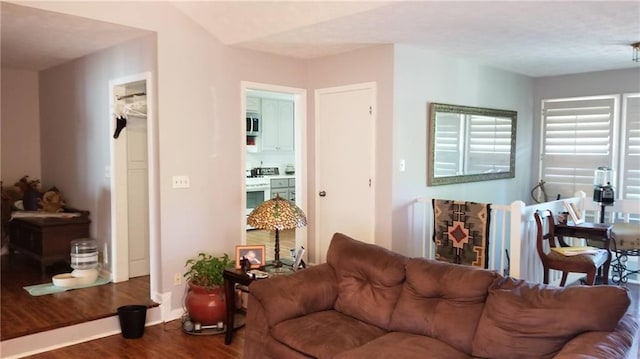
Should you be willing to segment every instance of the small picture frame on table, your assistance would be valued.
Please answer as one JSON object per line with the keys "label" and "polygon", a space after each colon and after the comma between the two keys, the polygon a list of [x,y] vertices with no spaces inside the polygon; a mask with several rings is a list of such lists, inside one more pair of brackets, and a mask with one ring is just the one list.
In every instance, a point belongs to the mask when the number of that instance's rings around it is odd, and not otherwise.
{"label": "small picture frame on table", "polygon": [[235,266],[236,270],[241,268],[241,261],[243,257],[249,260],[251,270],[252,269],[256,269],[262,267],[266,264],[265,259],[265,245],[240,245],[236,247]]}
{"label": "small picture frame on table", "polygon": [[573,202],[568,201],[564,201],[563,204],[569,215],[569,216],[575,225],[579,224],[584,223],[585,220],[583,215],[581,212]]}
{"label": "small picture frame on table", "polygon": [[303,256],[305,251],[305,249],[302,245],[297,251],[295,255],[295,260],[292,266],[292,270],[296,271],[302,267],[302,268],[306,267],[303,260]]}

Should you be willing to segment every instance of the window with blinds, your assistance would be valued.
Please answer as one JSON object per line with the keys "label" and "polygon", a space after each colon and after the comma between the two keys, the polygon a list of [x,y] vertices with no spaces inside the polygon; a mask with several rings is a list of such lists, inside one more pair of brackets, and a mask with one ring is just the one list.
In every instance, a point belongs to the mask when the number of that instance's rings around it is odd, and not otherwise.
{"label": "window with blinds", "polygon": [[614,168],[616,175],[616,197],[624,199],[640,199],[640,93],[622,95],[622,111],[618,111],[619,97],[614,95],[594,97],[547,100],[543,101],[543,112],[540,178],[545,181],[545,188],[549,196],[553,198],[559,194],[564,198],[572,196],[579,189],[590,195],[593,191],[593,179],[595,168],[602,166]]}
{"label": "window with blinds", "polygon": [[610,167],[615,169],[616,155],[616,120],[618,96],[601,96],[597,97],[562,99],[544,100],[542,104],[542,130],[540,178],[545,181],[545,189],[550,198],[555,198],[558,194],[563,198],[571,197],[576,191],[581,190],[588,194],[593,193],[593,179],[595,169],[602,166]]}
{"label": "window with blinds", "polygon": [[621,157],[619,173],[620,180],[620,190],[623,199],[640,199],[640,93],[628,94],[623,96],[622,126]]}

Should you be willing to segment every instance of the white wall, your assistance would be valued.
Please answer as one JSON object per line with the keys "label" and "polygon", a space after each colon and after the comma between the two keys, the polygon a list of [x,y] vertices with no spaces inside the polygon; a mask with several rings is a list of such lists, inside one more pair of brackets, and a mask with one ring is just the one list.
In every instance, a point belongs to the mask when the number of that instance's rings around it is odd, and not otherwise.
{"label": "white wall", "polygon": [[[420,242],[421,228],[420,213],[416,211],[415,199],[422,197],[463,200],[501,204],[508,204],[515,200],[528,201],[532,175],[531,166],[533,130],[533,80],[528,77],[472,63],[463,59],[449,57],[426,50],[404,45],[396,45],[394,63],[393,163],[393,249],[408,255],[417,255],[421,253]],[[517,111],[516,178],[440,186],[427,186],[427,144],[428,106],[429,102],[436,102],[479,107],[484,107]],[[399,163],[404,158],[406,165],[405,172],[399,172]]]}
{"label": "white wall", "polygon": [[31,180],[41,179],[40,140],[39,108],[38,101],[38,72],[13,69],[3,67],[1,71],[1,87],[2,101],[0,121],[1,131],[1,161],[0,175],[4,186],[11,186],[24,175],[28,175]]}

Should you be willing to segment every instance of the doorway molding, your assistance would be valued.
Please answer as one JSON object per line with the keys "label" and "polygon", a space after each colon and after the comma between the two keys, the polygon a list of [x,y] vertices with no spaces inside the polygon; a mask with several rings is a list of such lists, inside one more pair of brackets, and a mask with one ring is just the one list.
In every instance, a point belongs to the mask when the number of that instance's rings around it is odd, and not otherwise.
{"label": "doorway molding", "polygon": [[[240,145],[242,178],[245,179],[246,153],[246,131],[245,126],[246,104],[247,90],[253,90],[282,93],[293,96],[294,106],[294,148],[296,175],[295,179],[296,195],[296,205],[302,209],[305,214],[308,214],[307,181],[308,176],[307,155],[307,109],[307,89],[246,81],[241,81],[240,85],[240,111],[241,117],[238,119],[242,125],[240,127]],[[246,216],[245,212],[246,194],[246,183],[243,179],[242,184],[242,201],[240,217],[241,239],[241,244],[246,244]],[[296,247],[302,246],[308,249],[307,242],[308,241],[306,228],[296,229]]]}
{"label": "doorway molding", "polygon": [[[158,166],[159,160],[157,136],[157,125],[155,111],[155,85],[152,72],[145,72],[109,80],[109,87],[110,104],[109,109],[110,133],[114,133],[115,125],[112,111],[115,104],[115,97],[114,88],[135,82],[146,81],[147,119],[147,156],[148,168],[147,172],[148,190],[148,215],[150,278],[150,295],[152,300],[160,301],[159,282],[160,273],[159,266],[160,260],[159,251],[160,247],[159,232],[159,183]],[[129,279],[129,242],[128,235],[122,235],[122,231],[126,231],[119,217],[118,209],[126,208],[127,202],[126,194],[119,190],[123,184],[126,186],[126,171],[118,170],[118,155],[112,138],[110,142],[110,171],[107,171],[111,178],[111,258],[110,269],[113,282],[121,282]]]}

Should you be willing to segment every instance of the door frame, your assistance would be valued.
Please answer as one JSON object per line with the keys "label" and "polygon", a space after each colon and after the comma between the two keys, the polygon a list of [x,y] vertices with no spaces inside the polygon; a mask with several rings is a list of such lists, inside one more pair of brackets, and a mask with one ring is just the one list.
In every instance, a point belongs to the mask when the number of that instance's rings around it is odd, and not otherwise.
{"label": "door frame", "polygon": [[[246,153],[246,132],[245,123],[247,90],[255,90],[271,92],[285,93],[293,96],[294,106],[294,144],[295,164],[296,174],[295,178],[296,194],[296,205],[302,209],[305,214],[308,214],[307,186],[308,167],[306,159],[307,157],[307,128],[307,90],[302,88],[297,88],[270,84],[245,81],[241,81],[240,88],[240,132],[241,173],[241,178],[245,179]],[[246,215],[245,211],[246,197],[246,181],[242,180],[242,184],[240,225],[241,231],[241,243],[246,245]],[[308,249],[307,242],[307,232],[305,228],[300,228],[296,230],[296,247],[302,246]]]}
{"label": "door frame", "polygon": [[[155,86],[151,72],[145,72],[109,80],[110,112],[108,117],[110,122],[110,135],[116,129],[112,111],[115,100],[114,87],[125,85],[129,83],[142,81],[146,81],[147,115],[147,137],[148,213],[150,276],[151,297],[155,300],[153,293],[158,293],[159,285],[158,281],[159,275],[159,193],[158,160],[157,127],[155,112]],[[110,142],[110,171],[106,171],[111,178],[111,264],[110,269],[113,282],[120,282],[129,280],[129,247],[128,230],[125,225],[127,221],[121,217],[126,211],[127,204],[126,187],[127,183],[126,176],[126,152],[117,151],[113,138]],[[106,254],[104,258],[109,258]]]}
{"label": "door frame", "polygon": [[[316,89],[314,92],[314,103],[315,107],[314,111],[315,131],[315,146],[314,150],[316,167],[315,172],[315,182],[314,196],[322,190],[320,181],[318,167],[319,159],[322,154],[319,150],[320,142],[318,137],[322,134],[318,130],[321,110],[320,105],[320,96],[324,94],[344,92],[368,89],[372,91],[371,108],[371,151],[372,155],[369,167],[371,171],[371,194],[372,198],[371,219],[371,227],[372,239],[375,239],[376,211],[376,153],[377,146],[376,142],[377,134],[377,82],[366,82],[340,86]],[[321,238],[320,217],[322,213],[319,209],[320,201],[316,199],[315,202],[314,215],[316,224],[314,233],[315,243],[315,253],[314,257],[315,263],[320,263],[323,253],[321,253],[322,241],[330,241],[330,238]]]}

